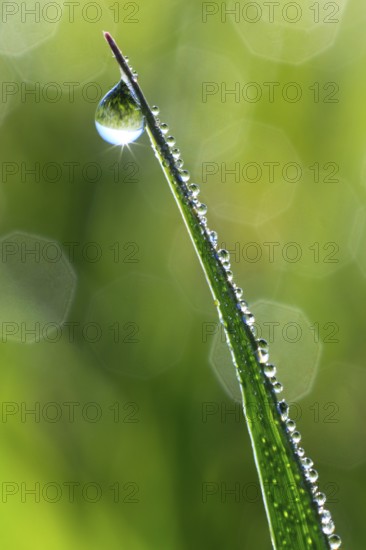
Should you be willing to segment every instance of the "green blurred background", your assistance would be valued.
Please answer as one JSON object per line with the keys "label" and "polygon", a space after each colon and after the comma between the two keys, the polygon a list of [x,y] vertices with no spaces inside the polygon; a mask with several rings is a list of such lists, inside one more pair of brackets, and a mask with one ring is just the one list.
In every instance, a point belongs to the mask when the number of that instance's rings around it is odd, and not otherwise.
{"label": "green blurred background", "polygon": [[194,182],[200,183],[211,226],[219,232],[219,243],[233,251],[232,266],[257,319],[258,331],[272,343],[272,356],[301,431],[305,449],[314,460],[345,548],[363,548],[365,533],[363,502],[366,473],[364,330],[365,318],[362,304],[366,277],[365,226],[365,8],[361,2],[234,3],[159,0],[128,2],[32,3],[3,2],[0,35],[2,95],[0,106],[1,136],[1,392],[1,536],[4,549],[199,549],[243,548],[269,550],[271,546],[248,436],[238,401],[238,392],[208,289],[173,199],[145,135],[124,152],[101,141],[94,127],[94,111],[99,100],[118,79],[118,70],[101,33],[109,29],[130,59],[149,102],[161,106],[161,120],[168,123]]}

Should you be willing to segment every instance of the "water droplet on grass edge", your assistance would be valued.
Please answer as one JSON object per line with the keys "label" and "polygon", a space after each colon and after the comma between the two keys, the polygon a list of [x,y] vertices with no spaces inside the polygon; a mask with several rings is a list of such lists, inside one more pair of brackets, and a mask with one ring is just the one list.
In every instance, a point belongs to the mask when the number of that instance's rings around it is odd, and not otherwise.
{"label": "water droplet on grass edge", "polygon": [[129,88],[125,82],[121,80],[118,84],[109,91],[102,99],[98,105],[95,115],[95,122],[97,130],[101,137],[106,141],[114,145],[126,145],[138,139],[145,129],[145,118],[137,101],[132,94]]}

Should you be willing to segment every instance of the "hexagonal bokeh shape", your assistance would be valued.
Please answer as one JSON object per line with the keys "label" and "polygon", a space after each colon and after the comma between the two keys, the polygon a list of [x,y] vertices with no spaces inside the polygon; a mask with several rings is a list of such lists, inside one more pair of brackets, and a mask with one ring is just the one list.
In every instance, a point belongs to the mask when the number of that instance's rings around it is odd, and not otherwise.
{"label": "hexagonal bokeh shape", "polygon": [[[221,128],[230,121],[234,122],[240,116],[252,107],[248,102],[228,101],[223,110],[221,93],[218,80],[226,82],[235,82],[246,80],[245,69],[234,61],[233,57],[225,53],[220,53],[214,49],[195,47],[189,44],[183,43],[170,50],[154,63],[153,67],[147,67],[148,74],[144,78],[150,78],[154,87],[158,81],[163,88],[165,100],[164,111],[168,119],[163,121],[172,125],[172,132],[174,136],[174,127],[180,128],[183,122],[188,125],[190,129],[189,135],[181,132],[177,146],[184,151],[184,160],[195,157],[197,153],[197,145],[198,139],[192,139],[192,136],[197,136],[211,135],[214,116],[216,128]],[[189,67],[189,78],[186,77],[185,68]],[[167,78],[167,68],[169,73],[169,78]]]}
{"label": "hexagonal bokeh shape", "polygon": [[[283,304],[267,300],[259,300],[250,307],[255,316],[256,320],[257,337],[266,339],[269,344],[270,354],[270,362],[276,365],[278,378],[284,386],[284,396],[289,403],[298,401],[311,391],[318,368],[322,345],[315,336],[311,323],[302,310]],[[220,382],[228,394],[236,401],[241,401],[241,395],[230,353],[225,342],[225,336],[222,330],[218,330],[213,338],[210,355],[210,362]]]}
{"label": "hexagonal bokeh shape", "polygon": [[13,341],[23,343],[33,343],[49,337],[59,329],[65,320],[72,302],[76,285],[76,275],[68,259],[63,252],[58,242],[42,237],[22,232],[14,232],[0,238],[0,249],[2,268],[0,272],[0,285],[2,290],[0,300],[0,311],[1,335],[3,342]]}
{"label": "hexagonal bokeh shape", "polygon": [[[269,220],[277,217],[289,208],[300,180],[299,175],[303,174],[303,168],[296,150],[281,129],[253,121],[240,119],[223,130],[214,134],[204,141],[198,158],[200,159],[196,169],[204,194],[208,196],[209,206],[217,216],[233,221],[257,227]],[[230,147],[225,148],[225,144],[230,143]],[[231,135],[235,140],[234,144]]]}
{"label": "hexagonal bokeh shape", "polygon": [[303,409],[303,421],[307,421],[311,427],[312,444],[316,452],[317,460],[333,465],[339,468],[352,468],[366,462],[366,428],[363,420],[366,414],[366,404],[364,392],[366,385],[366,369],[350,363],[341,363],[335,362],[320,369],[315,387],[310,396],[306,397],[306,405]]}
{"label": "hexagonal bokeh shape", "polygon": [[44,0],[40,0],[28,6],[26,2],[19,3],[11,2],[4,3],[2,11],[2,23],[0,37],[0,53],[4,55],[15,56],[19,56],[38,46],[49,39],[56,34],[61,19],[63,15],[64,5],[63,1],[57,3]]}
{"label": "hexagonal bokeh shape", "polygon": [[186,347],[189,327],[189,317],[187,307],[178,290],[170,281],[141,272],[133,272],[109,284],[94,294],[84,322],[84,339],[107,369],[123,375],[145,379],[156,376],[179,362]]}
{"label": "hexagonal bokeh shape", "polygon": [[248,7],[242,6],[237,2],[240,12],[227,17],[243,41],[251,52],[259,56],[279,62],[283,62],[291,64],[299,64],[303,63],[331,47],[335,40],[341,24],[346,2],[329,2],[325,0],[316,3],[310,2],[303,4],[299,2],[290,2],[284,0],[277,2],[269,2],[262,5],[258,3],[248,3]]}
{"label": "hexagonal bokeh shape", "polygon": [[360,201],[347,181],[336,176],[331,184],[324,181],[314,183],[314,175],[309,172],[306,183],[297,189],[292,208],[287,210],[275,223],[270,221],[260,227],[261,241],[266,242],[267,250],[272,247],[272,257],[270,261],[275,269],[282,269],[286,271],[296,271],[308,277],[321,278],[325,277],[347,265],[353,259],[349,246],[349,236],[353,231],[356,216],[360,206]]}
{"label": "hexagonal bokeh shape", "polygon": [[[116,21],[127,17],[127,10],[120,9],[117,5],[113,6],[103,0],[98,2],[54,4],[49,2],[45,4],[51,12],[51,4],[57,5],[62,15],[58,23],[52,26],[52,33],[45,33],[41,30],[44,26],[44,17],[40,16],[40,24],[36,25],[34,30],[30,20],[30,25],[23,25],[17,35],[25,36],[24,41],[32,42],[32,47],[22,47],[21,51],[12,57],[12,63],[27,87],[32,89],[31,83],[37,83],[41,88],[41,94],[47,94],[47,85],[57,85],[63,92],[72,98],[80,90],[85,101],[89,103],[100,88],[99,82],[89,82],[102,72],[110,59],[107,48],[103,47],[102,30],[107,29],[113,33],[116,27]],[[8,55],[13,54],[9,50]]]}

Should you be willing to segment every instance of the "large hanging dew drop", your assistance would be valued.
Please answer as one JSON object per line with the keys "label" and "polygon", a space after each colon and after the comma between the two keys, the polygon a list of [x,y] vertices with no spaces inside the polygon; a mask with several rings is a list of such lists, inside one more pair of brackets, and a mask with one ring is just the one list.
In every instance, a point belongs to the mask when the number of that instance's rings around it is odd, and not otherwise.
{"label": "large hanging dew drop", "polygon": [[95,119],[96,128],[101,137],[106,141],[114,145],[126,145],[138,139],[145,129],[145,118],[139,105],[125,82],[121,81],[106,94],[100,102],[96,110]]}

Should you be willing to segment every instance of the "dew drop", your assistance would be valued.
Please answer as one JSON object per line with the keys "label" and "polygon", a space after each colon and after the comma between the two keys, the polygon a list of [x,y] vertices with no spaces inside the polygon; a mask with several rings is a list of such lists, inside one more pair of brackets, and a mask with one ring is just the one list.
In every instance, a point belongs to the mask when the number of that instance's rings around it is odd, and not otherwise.
{"label": "dew drop", "polygon": [[160,125],[160,129],[163,134],[165,135],[169,132],[169,128],[167,124],[165,123],[161,123]]}
{"label": "dew drop", "polygon": [[213,231],[211,231],[209,235],[209,239],[212,245],[215,247],[217,246],[218,239],[218,235],[217,232]]}
{"label": "dew drop", "polygon": [[248,305],[246,301],[244,300],[240,300],[237,305],[238,309],[239,309],[244,313],[248,311]]}
{"label": "dew drop", "polygon": [[204,216],[207,212],[207,207],[204,203],[200,203],[196,206],[196,210],[197,212],[200,216]]}
{"label": "dew drop", "polygon": [[233,279],[233,272],[230,270],[229,269],[226,273],[227,278],[230,283]]}
{"label": "dew drop", "polygon": [[193,183],[189,185],[189,192],[192,197],[195,198],[199,195],[200,191],[200,189],[198,185],[194,183]]}
{"label": "dew drop", "polygon": [[338,550],[341,546],[342,542],[340,537],[338,535],[334,535],[334,534],[330,536],[328,540],[329,540],[330,548],[333,550]]}
{"label": "dew drop", "polygon": [[190,174],[187,170],[184,170],[180,171],[180,179],[184,182],[188,182],[190,178]]}
{"label": "dew drop", "polygon": [[264,349],[267,349],[268,347],[268,343],[265,339],[261,338],[257,340],[258,347],[260,347]]}
{"label": "dew drop", "polygon": [[312,460],[308,457],[304,457],[303,459],[302,457],[301,463],[304,469],[308,470],[308,469],[312,468],[314,464]]}
{"label": "dew drop", "polygon": [[278,404],[278,409],[280,413],[282,422],[283,421],[286,421],[288,418],[289,410],[289,406],[285,400],[281,400]]}
{"label": "dew drop", "polygon": [[296,431],[292,433],[291,438],[293,442],[293,443],[298,444],[301,440],[301,435],[299,431]]}
{"label": "dew drop", "polygon": [[178,148],[174,148],[173,150],[172,148],[172,154],[175,160],[177,160],[180,156],[180,150]]}
{"label": "dew drop", "polygon": [[220,249],[217,251],[217,255],[218,259],[222,262],[225,261],[229,261],[230,259],[230,253],[225,249]]}
{"label": "dew drop", "polygon": [[267,363],[267,362],[269,358],[269,353],[268,344],[266,340],[264,339],[260,339],[258,340],[257,341],[257,346],[256,354],[257,358],[260,363]]}
{"label": "dew drop", "polygon": [[142,134],[145,128],[145,118],[139,105],[125,82],[121,80],[118,84],[109,91],[101,100],[97,107],[95,115],[95,122],[97,130],[101,137],[106,141],[114,145],[125,145],[134,141]]}
{"label": "dew drop", "polygon": [[153,107],[152,105],[151,111],[154,116],[158,116],[160,112],[160,110],[158,106],[154,105]]}
{"label": "dew drop", "polygon": [[242,318],[245,324],[246,324],[249,326],[250,326],[254,325],[255,321],[255,318],[253,314],[249,312],[245,312]]}
{"label": "dew drop", "polygon": [[305,450],[302,448],[298,448],[297,451],[298,456],[301,458],[305,456]]}
{"label": "dew drop", "polygon": [[324,505],[326,501],[326,496],[324,493],[318,492],[317,492],[314,497],[315,502],[320,506],[320,507]]}
{"label": "dew drop", "polygon": [[318,477],[318,472],[314,469],[310,469],[307,473],[307,477],[311,483],[315,483],[317,481]]}
{"label": "dew drop", "polygon": [[168,136],[166,139],[166,141],[169,146],[169,147],[173,147],[175,145],[176,141],[174,137],[172,136]]}
{"label": "dew drop", "polygon": [[334,532],[335,528],[335,525],[333,521],[330,521],[324,525],[323,526],[323,530],[324,534],[329,535],[330,535]]}
{"label": "dew drop", "polygon": [[296,428],[296,424],[293,420],[289,419],[286,422],[286,428],[288,432],[292,433],[294,432]]}
{"label": "dew drop", "polygon": [[239,287],[235,287],[235,290],[234,291],[237,298],[240,299],[243,295],[243,289]]}
{"label": "dew drop", "polygon": [[321,518],[322,524],[326,524],[330,522],[332,519],[332,517],[330,511],[326,510],[323,510],[321,513]]}
{"label": "dew drop", "polygon": [[272,364],[266,364],[263,370],[265,375],[270,378],[274,377],[276,374],[276,367]]}
{"label": "dew drop", "polygon": [[138,78],[138,72],[136,71],[132,71],[132,77],[135,82],[137,82]]}
{"label": "dew drop", "polygon": [[273,388],[276,393],[281,393],[283,390],[283,385],[279,382],[277,380],[277,382],[273,384]]}
{"label": "dew drop", "polygon": [[181,169],[183,167],[184,163],[184,161],[180,158],[176,160],[175,164],[178,169]]}

